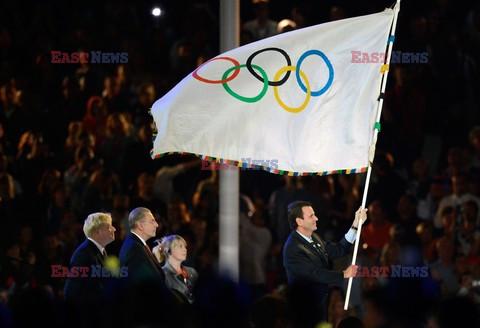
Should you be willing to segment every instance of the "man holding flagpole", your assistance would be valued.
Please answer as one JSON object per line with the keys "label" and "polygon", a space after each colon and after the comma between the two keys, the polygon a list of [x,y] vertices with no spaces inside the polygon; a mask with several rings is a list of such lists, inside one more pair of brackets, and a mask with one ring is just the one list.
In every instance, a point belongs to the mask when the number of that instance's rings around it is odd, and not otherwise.
{"label": "man holding flagpole", "polygon": [[[367,173],[362,206],[365,207],[378,133],[381,128],[380,120],[400,4],[398,0],[393,9],[387,7],[383,12],[340,20],[283,33],[230,50],[204,63],[153,104],[151,112],[156,126],[155,138],[151,154],[152,158],[159,158],[167,154],[195,154],[203,159],[244,168],[262,169],[275,174],[294,176]],[[365,209],[357,213],[354,227],[339,244],[314,243],[328,248],[332,254],[327,251],[317,259],[310,246],[303,244],[301,234],[309,240],[316,229],[316,219],[311,205],[303,205],[292,219],[292,232],[285,247],[285,265],[290,279],[316,283],[324,292],[327,283],[339,283],[345,277],[350,277],[346,296],[345,311],[348,307],[352,280],[352,267],[347,268],[345,274],[328,271],[328,257],[337,257],[345,255],[356,234],[355,227],[361,232],[360,216],[366,216]],[[233,241],[231,245],[223,245],[220,250],[236,252],[236,231],[234,227],[226,240]],[[358,237],[353,253],[352,264],[355,264],[359,241]],[[306,217],[302,208],[311,209],[312,217]],[[231,208],[238,212],[238,204],[231,201]],[[362,54],[361,60],[356,60],[353,54]],[[237,260],[229,264],[236,271]],[[380,60],[377,55],[383,54],[388,53]],[[275,167],[270,166],[271,161],[275,161]],[[306,224],[304,228],[297,221]]]}
{"label": "man holding flagpole", "polygon": [[336,243],[323,241],[318,235],[313,232],[317,230],[317,218],[310,202],[302,201],[296,201],[288,204],[288,220],[292,230],[285,244],[283,254],[284,265],[286,270],[288,281],[290,285],[308,285],[316,293],[315,298],[320,311],[321,311],[320,318],[326,321],[327,298],[328,284],[334,284],[342,286],[345,278],[354,277],[356,272],[356,265],[351,265],[342,272],[332,271],[329,264],[329,260],[348,255],[350,249],[355,240],[360,218],[364,223],[367,219],[366,210],[361,208],[356,212],[354,221],[351,228],[345,235],[340,242]]}

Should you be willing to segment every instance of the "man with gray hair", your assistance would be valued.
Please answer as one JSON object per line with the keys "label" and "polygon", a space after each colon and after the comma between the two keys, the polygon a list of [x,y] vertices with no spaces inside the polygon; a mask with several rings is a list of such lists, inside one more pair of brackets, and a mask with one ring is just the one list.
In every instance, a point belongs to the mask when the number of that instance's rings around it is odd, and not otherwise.
{"label": "man with gray hair", "polygon": [[104,278],[91,276],[91,270],[92,266],[104,266],[107,256],[105,246],[115,240],[115,233],[116,229],[112,226],[112,219],[110,214],[106,213],[93,213],[88,216],[84,223],[83,231],[87,238],[76,250],[73,255],[70,262],[70,272],[75,272],[80,268],[89,268],[88,276],[86,271],[81,274],[72,274],[67,279],[64,289],[64,300],[83,303],[87,302],[94,303],[101,300],[105,282]]}
{"label": "man with gray hair", "polygon": [[136,282],[143,280],[161,281],[163,284],[166,278],[160,265],[148,246],[146,242],[150,238],[155,237],[158,225],[150,210],[143,207],[138,207],[131,211],[128,220],[130,230],[130,234],[124,240],[120,253],[120,266],[128,266],[128,276],[131,281]]}

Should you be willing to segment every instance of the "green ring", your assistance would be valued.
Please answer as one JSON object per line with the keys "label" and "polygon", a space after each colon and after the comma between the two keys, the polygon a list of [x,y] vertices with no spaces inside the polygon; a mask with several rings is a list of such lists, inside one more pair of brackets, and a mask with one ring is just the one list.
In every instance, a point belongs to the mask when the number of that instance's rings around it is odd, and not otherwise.
{"label": "green ring", "polygon": [[[223,82],[222,84],[224,88],[229,94],[237,99],[245,102],[252,103],[256,102],[262,98],[266,93],[268,88],[268,77],[266,73],[263,69],[256,65],[251,65],[253,68],[260,72],[264,80],[264,86],[260,94],[254,97],[245,97],[238,94],[231,90],[231,88],[229,87],[227,82]],[[246,64],[236,66],[232,67],[225,71],[222,78],[224,80],[226,79],[230,72],[237,69],[246,67]]]}

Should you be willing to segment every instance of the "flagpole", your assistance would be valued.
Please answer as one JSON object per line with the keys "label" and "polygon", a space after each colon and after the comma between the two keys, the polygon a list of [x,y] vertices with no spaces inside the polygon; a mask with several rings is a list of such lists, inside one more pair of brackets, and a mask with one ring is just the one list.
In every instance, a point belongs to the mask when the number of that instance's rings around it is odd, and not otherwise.
{"label": "flagpole", "polygon": [[[239,207],[239,170],[221,170],[219,182],[219,272],[236,282],[239,280]],[[224,53],[239,46],[239,28],[240,24],[239,13],[239,0],[222,0],[220,3],[220,52]]]}
{"label": "flagpole", "polygon": [[[384,97],[388,75],[391,54],[393,46],[398,15],[400,8],[400,4],[401,0],[398,0],[394,7],[394,16],[390,36],[388,42],[388,47],[386,59],[386,63],[380,68],[383,75],[380,96],[377,105],[377,112],[373,138],[369,153],[369,164],[367,169],[367,173],[364,191],[362,201],[362,208],[365,208],[371,174],[372,166],[375,154],[375,150],[378,134],[380,130],[380,121]],[[360,241],[361,231],[363,223],[360,218],[357,234],[357,237],[355,241],[354,250],[352,260],[352,265],[355,265]],[[349,277],[344,308],[344,311],[348,309],[352,285],[353,281],[353,277]]]}

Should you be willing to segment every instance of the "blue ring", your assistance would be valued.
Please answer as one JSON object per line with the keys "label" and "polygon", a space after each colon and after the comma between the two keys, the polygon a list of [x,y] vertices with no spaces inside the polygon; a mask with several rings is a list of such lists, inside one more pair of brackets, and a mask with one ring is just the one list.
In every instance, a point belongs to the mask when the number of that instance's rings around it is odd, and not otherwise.
{"label": "blue ring", "polygon": [[327,82],[325,86],[321,89],[317,91],[312,91],[311,94],[313,96],[319,96],[326,92],[333,82],[334,74],[333,66],[327,56],[322,52],[318,50],[309,50],[304,53],[299,59],[296,66],[296,74],[297,82],[305,93],[307,93],[307,89],[303,82],[301,81],[300,76],[300,67],[304,59],[311,55],[317,55],[321,57],[325,62],[329,71],[329,77]]}

